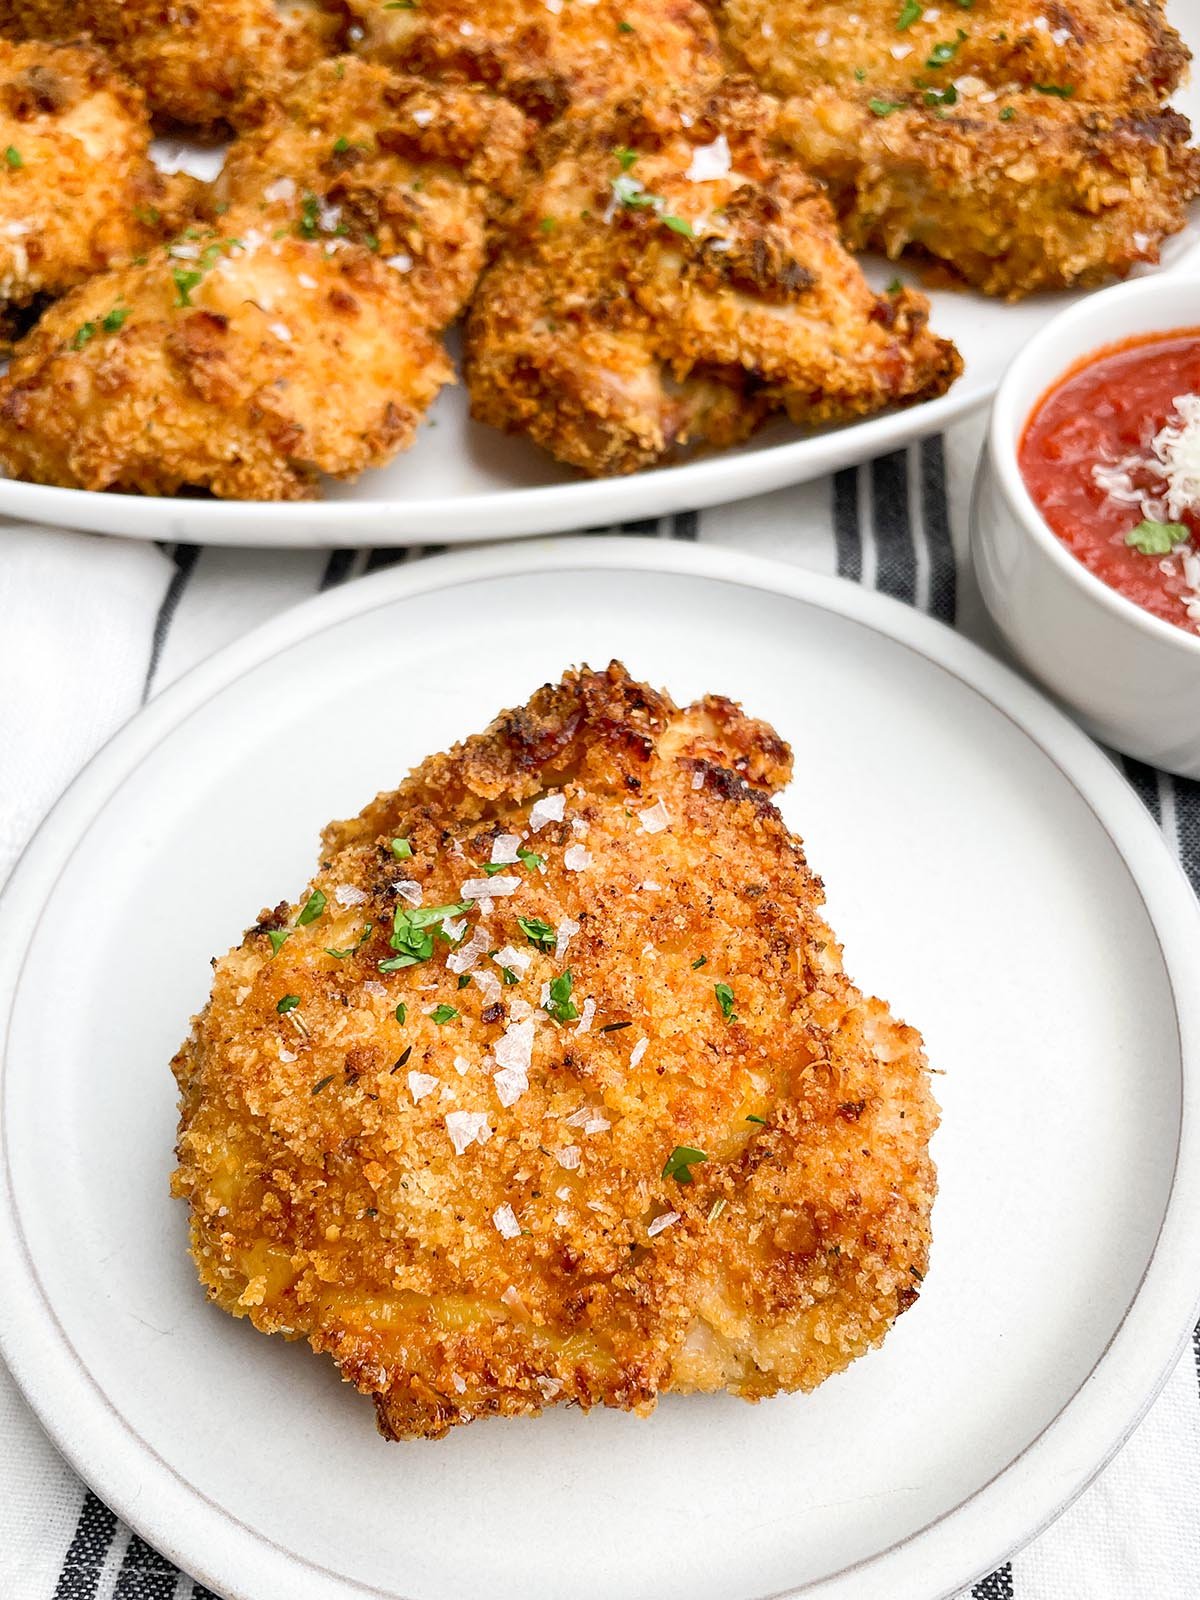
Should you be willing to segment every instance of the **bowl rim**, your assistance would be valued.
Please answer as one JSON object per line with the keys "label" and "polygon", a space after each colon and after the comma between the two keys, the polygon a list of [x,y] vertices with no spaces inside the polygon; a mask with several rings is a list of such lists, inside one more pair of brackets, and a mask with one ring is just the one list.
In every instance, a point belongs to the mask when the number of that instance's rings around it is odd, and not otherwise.
{"label": "bowl rim", "polygon": [[[1110,612],[1117,624],[1132,625],[1150,639],[1194,657],[1200,656],[1200,632],[1191,633],[1152,614],[1095,575],[1069,551],[1050,527],[1030,493],[1018,465],[1017,450],[1025,428],[1045,397],[1071,372],[1129,338],[1140,336],[1142,330],[1123,327],[1122,308],[1169,300],[1173,290],[1200,309],[1200,275],[1190,274],[1163,279],[1145,278],[1118,284],[1065,309],[1037,331],[1007,367],[999,384],[988,421],[985,455],[1011,514],[1041,553],[1099,609]],[[1018,405],[1014,392],[1028,384],[1032,370],[1042,361],[1046,342],[1094,322],[1105,333],[1094,346],[1037,383],[1037,398],[1032,405]],[[1200,326],[1198,314],[1178,320],[1163,311],[1162,337],[1184,327]],[[975,495],[971,506],[971,531],[974,538],[979,524],[979,497]],[[1147,330],[1151,339],[1157,330]]]}

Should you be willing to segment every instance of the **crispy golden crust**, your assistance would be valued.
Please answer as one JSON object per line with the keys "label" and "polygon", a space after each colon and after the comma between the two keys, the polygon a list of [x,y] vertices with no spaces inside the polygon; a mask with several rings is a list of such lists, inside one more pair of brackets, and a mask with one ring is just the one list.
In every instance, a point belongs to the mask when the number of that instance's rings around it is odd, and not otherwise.
{"label": "crispy golden crust", "polygon": [[165,117],[201,127],[253,125],[294,76],[339,47],[347,18],[339,0],[204,0],[19,0],[0,0],[0,33],[40,39],[71,37],[86,31],[107,48],[116,63],[145,91],[152,110]]}
{"label": "crispy golden crust", "polygon": [[142,95],[113,69],[101,52],[83,45],[14,44],[0,39],[0,152],[6,152],[0,162],[0,303],[21,306],[41,295],[58,295],[89,276],[144,251],[178,225],[195,197],[193,182],[183,176],[164,178],[149,160],[150,126]]}
{"label": "crispy golden crust", "polygon": [[1124,114],[1034,94],[935,110],[920,104],[903,105],[881,117],[872,111],[865,91],[856,97],[827,90],[786,104],[780,122],[781,136],[804,164],[828,183],[851,249],[878,248],[893,257],[912,246],[959,281],[1012,299],[1040,289],[1094,284],[1128,271],[1138,261],[1157,261],[1162,240],[1186,225],[1186,204],[1200,193],[1200,153],[1188,144],[1190,129],[1186,119],[1167,109]]}
{"label": "crispy golden crust", "polygon": [[[437,1436],[479,1416],[533,1414],[559,1401],[648,1411],[663,1391],[728,1388],[748,1399],[817,1384],[878,1342],[917,1294],[927,1263],[934,1174],[927,1148],[937,1117],[918,1035],[851,985],[820,913],[821,887],[768,797],[790,774],[790,752],[770,729],[714,696],[683,710],[613,667],[571,674],[376,799],[357,819],[328,828],[312,897],[268,911],[216,968],[212,996],[173,1063],[182,1103],[174,1190],[191,1205],[193,1254],[206,1289],[223,1309],[333,1355],[345,1377],[373,1398],[387,1437]],[[431,959],[388,973],[395,912],[457,903],[488,861],[514,852],[521,837],[527,858],[485,880],[490,891],[441,932]],[[576,1017],[547,1015],[569,970]],[[532,810],[548,789],[562,797],[561,820]],[[679,1146],[704,1155],[681,1182]],[[412,855],[397,860],[391,838],[406,838]]]}
{"label": "crispy golden crust", "polygon": [[529,5],[526,0],[425,0],[411,7],[384,8],[374,0],[349,0],[364,33],[359,48],[366,54],[428,79],[482,84],[508,96],[539,121],[549,121],[570,107],[587,107],[615,96],[678,84],[696,84],[716,77],[721,65],[715,28],[700,0],[593,0],[589,4]]}
{"label": "crispy golden crust", "polygon": [[226,214],[221,232],[199,229],[140,264],[93,278],[54,306],[17,348],[10,370],[0,383],[0,460],[12,475],[63,486],[166,494],[194,485],[226,497],[286,499],[314,495],[318,471],[345,477],[385,461],[411,441],[421,414],[452,371],[438,343],[424,332],[401,276],[360,243],[306,236],[306,215],[279,205],[280,230],[264,232],[260,211]]}
{"label": "crispy golden crust", "polygon": [[961,368],[954,348],[928,331],[924,298],[910,293],[880,300],[842,247],[824,192],[795,161],[772,154],[774,107],[744,81],[728,80],[712,91],[625,102],[597,118],[566,118],[542,136],[535,169],[495,264],[480,284],[467,329],[467,372],[475,418],[529,436],[564,460],[596,475],[637,470],[697,443],[728,444],[746,436],[770,410],[782,409],[804,425],[842,421],[942,393]]}
{"label": "crispy golden crust", "polygon": [[364,241],[407,279],[406,288],[432,332],[447,326],[461,313],[483,267],[489,224],[515,191],[529,128],[524,116],[507,102],[472,88],[430,86],[352,57],[323,63],[295,83],[261,127],[234,142],[213,192],[214,206],[260,207],[269,219],[281,193],[308,205],[318,225]]}
{"label": "crispy golden crust", "polygon": [[1000,91],[1051,85],[1072,92],[1076,99],[1122,107],[1165,100],[1180,82],[1190,57],[1157,0],[973,0],[972,5],[924,5],[904,28],[898,24],[913,9],[891,0],[749,0],[715,0],[723,39],[730,52],[758,77],[764,88],[783,94],[802,94],[826,85],[854,91],[863,83],[871,96],[907,95],[916,89],[939,88],[967,76]]}

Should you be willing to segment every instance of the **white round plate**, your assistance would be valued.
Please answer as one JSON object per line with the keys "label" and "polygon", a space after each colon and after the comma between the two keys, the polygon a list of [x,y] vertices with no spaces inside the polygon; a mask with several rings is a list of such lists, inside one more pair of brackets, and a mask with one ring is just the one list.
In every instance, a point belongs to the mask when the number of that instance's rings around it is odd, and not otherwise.
{"label": "white round plate", "polygon": [[[911,440],[940,430],[990,398],[1013,354],[1054,315],[1083,297],[1082,293],[1041,294],[1015,305],[972,292],[930,292],[933,328],[954,340],[964,359],[964,373],[946,396],[916,407],[814,434],[777,421],[739,449],[699,457],[686,464],[601,480],[585,480],[528,442],[470,422],[466,391],[460,386],[442,391],[411,451],[351,484],[325,483],[323,499],[314,502],[271,503],[83,492],[0,479],[0,515],[128,537],[245,546],[449,544],[594,527],[706,507],[808,480],[899,448]],[[1200,256],[1200,211],[1184,231],[1166,243],[1159,272],[1194,268]],[[217,165],[212,152],[174,142],[167,161],[211,178]],[[1173,0],[1172,20],[1200,55],[1200,0]],[[898,276],[921,286],[913,271],[869,258],[863,263],[872,282],[879,288]],[[1182,90],[1174,102],[1200,129],[1200,81]]]}
{"label": "white round plate", "polygon": [[[1131,1430],[1169,1369],[1192,1317],[1200,1266],[1196,1053],[1200,1037],[1200,915],[1146,813],[1102,755],[1014,675],[941,626],[862,588],[717,550],[653,542],[581,539],[471,552],[389,571],[303,605],[211,660],[151,704],[94,761],[44,825],[4,895],[0,1347],[54,1440],[105,1500],[166,1555],[235,1600],[748,1600],[787,1593],[818,1600],[934,1600],[986,1570],[1063,1508]],[[304,1347],[267,1339],[206,1303],[186,1252],[184,1207],[168,1198],[176,1102],[167,1060],[208,991],[209,963],[265,904],[293,894],[314,863],[318,830],[564,668],[613,656],[682,700],[712,689],[735,695],[794,743],[797,775],[782,804],[824,880],[850,972],[924,1030],[943,1110],[932,1264],[921,1298],[878,1350],[817,1391],[750,1406],[726,1396],[666,1399],[650,1420],[604,1411],[475,1424],[438,1443],[383,1443],[368,1404]]]}

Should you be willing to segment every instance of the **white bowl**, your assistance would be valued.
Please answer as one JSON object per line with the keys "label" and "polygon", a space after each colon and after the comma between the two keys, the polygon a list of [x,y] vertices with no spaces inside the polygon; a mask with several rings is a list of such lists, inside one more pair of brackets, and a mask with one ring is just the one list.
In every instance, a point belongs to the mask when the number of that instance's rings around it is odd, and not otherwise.
{"label": "white bowl", "polygon": [[1169,276],[1126,283],[1086,299],[1052,320],[1026,344],[1002,378],[991,414],[985,452],[976,478],[971,515],[971,547],[981,591],[993,619],[1020,662],[1098,739],[1145,762],[1200,779],[1200,638],[1152,615],[1105,584],[1076,559],[1049,528],[1023,482],[1016,458],[1021,435],[1038,400],[1076,361],[1105,346],[1141,334],[1200,327],[1200,279]]}

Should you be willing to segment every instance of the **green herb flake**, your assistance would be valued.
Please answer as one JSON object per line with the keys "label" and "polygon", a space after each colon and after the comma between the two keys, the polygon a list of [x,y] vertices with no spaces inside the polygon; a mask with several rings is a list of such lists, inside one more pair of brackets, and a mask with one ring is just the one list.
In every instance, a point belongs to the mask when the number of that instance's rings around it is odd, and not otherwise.
{"label": "green herb flake", "polygon": [[895,295],[901,292],[904,286],[901,278],[895,277],[889,283],[886,291],[888,295]]}
{"label": "green herb flake", "polygon": [[519,859],[529,871],[534,871],[540,868],[544,862],[544,856],[524,846],[518,846],[517,853]]}
{"label": "green herb flake", "polygon": [[1140,523],[1125,535],[1125,544],[1145,555],[1160,556],[1168,554],[1176,545],[1188,541],[1191,536],[1189,528],[1183,524],[1158,522],[1147,519]]}
{"label": "green herb flake", "polygon": [[455,1007],[442,1003],[427,1014],[434,1023],[440,1026],[458,1017],[459,1013]]}
{"label": "green herb flake", "polygon": [[530,943],[539,949],[546,950],[553,949],[556,943],[556,930],[542,919],[518,917],[518,925]]}
{"label": "green herb flake", "polygon": [[923,17],[923,6],[915,0],[905,0],[896,22],[896,31],[905,32]]}
{"label": "green herb flake", "polygon": [[282,1015],[292,1011],[301,1004],[299,995],[289,994],[284,996],[277,1002],[276,1009],[277,1013]]}
{"label": "green herb flake", "polygon": [[301,911],[297,919],[297,927],[306,926],[319,918],[325,910],[327,902],[325,894],[318,889],[312,892]]}
{"label": "green herb flake", "polygon": [[691,963],[692,970],[698,970],[707,964],[708,959],[706,955],[702,955]]}
{"label": "green herb flake", "polygon": [[459,975],[457,986],[459,990],[465,989],[471,985],[472,978],[470,973],[463,973]]}
{"label": "green herb flake", "polygon": [[98,326],[93,322],[89,321],[84,323],[76,330],[70,342],[70,347],[76,351],[82,350],[95,336]]}
{"label": "green herb flake", "polygon": [[333,1081],[334,1075],[330,1074],[316,1082],[312,1087],[311,1093],[315,1096],[323,1090]]}
{"label": "green herb flake", "polygon": [[662,1178],[675,1178],[680,1184],[689,1184],[693,1182],[692,1167],[708,1160],[706,1153],[696,1148],[687,1146],[675,1146],[662,1169]]}
{"label": "green herb flake", "polygon": [[736,1015],[734,1011],[734,994],[731,986],[722,982],[717,982],[714,987],[716,997],[723,1017],[728,1021],[736,1020]]}
{"label": "green herb flake", "polygon": [[505,966],[501,966],[502,981],[505,986],[516,986],[520,980],[518,975],[512,968]]}
{"label": "green herb flake", "polygon": [[111,309],[102,320],[101,325],[106,332],[115,332],[120,330],[126,320],[132,313],[131,308],[118,306]]}
{"label": "green herb flake", "polygon": [[636,32],[633,25],[626,21],[622,20],[617,23],[617,32],[623,34],[628,34]]}
{"label": "green herb flake", "polygon": [[412,1054],[413,1048],[411,1044],[406,1047],[392,1067],[389,1070],[389,1075],[393,1075],[402,1069],[408,1062]]}
{"label": "green herb flake", "polygon": [[552,233],[558,228],[558,222],[556,218],[552,216],[546,216],[540,219],[539,227],[542,232],[548,234]]}
{"label": "green herb flake", "polygon": [[751,1114],[746,1116],[745,1121],[749,1123],[757,1124],[762,1126],[766,1126],[766,1119],[760,1116]]}
{"label": "green herb flake", "polygon": [[410,841],[406,838],[393,838],[391,842],[391,850],[396,859],[410,859],[413,853]]}
{"label": "green herb flake", "polygon": [[628,171],[638,158],[638,152],[626,147],[619,147],[612,152],[619,163],[620,170],[624,172]]}
{"label": "green herb flake", "polygon": [[481,869],[486,876],[491,877],[504,872],[511,863],[489,862],[482,864]]}
{"label": "green herb flake", "polygon": [[395,1007],[395,1020],[401,1025],[405,1025],[407,1018],[407,1006],[402,1002]]}
{"label": "green herb flake", "polygon": [[999,120],[1002,122],[1008,122],[1014,119],[1016,114],[1014,108],[1010,106],[1005,106],[999,113]]}
{"label": "green herb flake", "polygon": [[883,118],[888,116],[894,112],[905,109],[905,102],[885,100],[874,96],[868,103],[869,110],[877,117]]}
{"label": "green herb flake", "polygon": [[577,1019],[580,1013],[572,998],[573,979],[571,971],[567,970],[549,983],[549,998],[544,1009],[558,1021],[563,1023]]}
{"label": "green herb flake", "polygon": [[939,42],[933,48],[925,64],[928,69],[937,69],[945,66],[954,59],[962,42],[966,41],[967,35],[964,30],[958,29],[956,40]]}
{"label": "green herb flake", "polygon": [[280,950],[291,934],[292,929],[271,929],[266,931],[272,948],[272,955],[277,956]]}
{"label": "green herb flake", "polygon": [[676,233],[689,238],[695,238],[695,229],[689,221],[676,215],[664,214],[661,219],[664,225]]}
{"label": "green herb flake", "polygon": [[5,151],[5,159],[7,166],[11,169],[16,170],[22,168],[24,164],[20,151],[10,144]]}
{"label": "green herb flake", "polygon": [[1044,84],[1033,84],[1035,91],[1043,95],[1067,99],[1071,98],[1075,91],[1074,86],[1070,85]]}
{"label": "green herb flake", "polygon": [[176,290],[178,307],[191,307],[193,303],[191,299],[191,293],[203,280],[203,274],[193,269],[174,268],[172,272],[172,279]]}
{"label": "green herb flake", "polygon": [[958,93],[956,87],[952,84],[942,90],[928,89],[924,91],[924,103],[928,106],[948,106],[956,104],[958,99]]}

